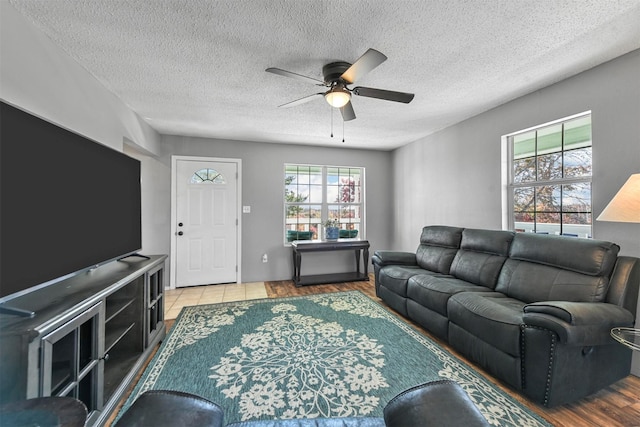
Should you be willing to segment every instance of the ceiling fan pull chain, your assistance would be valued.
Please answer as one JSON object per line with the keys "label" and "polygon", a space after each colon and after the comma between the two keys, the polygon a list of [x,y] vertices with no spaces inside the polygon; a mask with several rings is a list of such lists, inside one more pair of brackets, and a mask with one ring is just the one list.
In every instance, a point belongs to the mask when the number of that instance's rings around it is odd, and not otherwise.
{"label": "ceiling fan pull chain", "polygon": [[333,138],[333,108],[330,108],[331,125],[331,138]]}
{"label": "ceiling fan pull chain", "polygon": [[345,126],[345,122],[343,119],[343,127],[342,131],[343,135],[342,141],[343,143],[345,142],[344,133]]}

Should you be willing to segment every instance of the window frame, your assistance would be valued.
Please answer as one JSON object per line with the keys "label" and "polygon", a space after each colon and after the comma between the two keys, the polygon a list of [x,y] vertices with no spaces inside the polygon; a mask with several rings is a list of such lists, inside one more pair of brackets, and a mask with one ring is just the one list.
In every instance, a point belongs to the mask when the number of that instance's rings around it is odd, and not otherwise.
{"label": "window frame", "polygon": [[[357,239],[365,239],[366,233],[366,203],[365,199],[366,189],[366,178],[364,166],[346,166],[315,164],[297,163],[283,163],[283,170],[283,228],[282,237],[284,242],[284,246],[289,246],[292,244],[287,239],[287,212],[289,206],[321,205],[321,215],[318,220],[319,228],[317,231],[317,240],[325,240],[323,236],[324,227],[323,224],[329,217],[329,205],[339,205],[359,208],[360,214]],[[286,199],[287,183],[286,185],[287,170],[292,167],[302,167],[319,168],[322,172],[322,202],[288,202]],[[328,170],[333,168],[341,170],[346,169],[354,169],[359,171],[360,177],[360,202],[328,202],[328,190],[329,186],[327,181]]]}
{"label": "window frame", "polygon": [[[590,217],[589,232],[577,236],[591,238],[593,234],[593,131],[592,113],[590,110],[535,126],[502,136],[506,146],[506,157],[505,161],[506,173],[506,205],[504,210],[505,218],[504,224],[508,230],[515,230],[515,199],[514,194],[516,188],[538,188],[548,186],[561,186],[587,183],[590,187],[590,212],[576,212],[564,209],[561,194],[558,214],[560,218],[559,230],[556,234],[575,236],[577,234],[565,232],[564,227],[563,215],[574,213],[587,213]],[[591,128],[590,144],[591,150],[591,174],[578,177],[564,177],[538,180],[537,175],[535,180],[515,183],[514,137],[528,133],[538,131],[556,125],[562,125],[562,135],[561,150],[551,153],[560,153],[562,159],[566,158],[563,154],[573,150],[565,150],[564,131],[564,125],[574,120],[588,117]],[[538,164],[538,157],[545,155],[538,153],[537,144],[533,155],[536,169]],[[537,223],[534,219],[533,232],[546,233],[537,229]],[[538,209],[535,205],[533,213],[539,213]],[[564,163],[561,163],[561,167],[564,176]]]}

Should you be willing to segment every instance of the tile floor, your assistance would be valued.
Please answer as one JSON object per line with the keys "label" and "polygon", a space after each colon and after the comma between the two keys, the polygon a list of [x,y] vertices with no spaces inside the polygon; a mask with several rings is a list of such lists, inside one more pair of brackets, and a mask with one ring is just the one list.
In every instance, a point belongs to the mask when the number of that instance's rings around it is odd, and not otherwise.
{"label": "tile floor", "polygon": [[178,315],[183,307],[188,306],[226,302],[239,301],[249,299],[259,299],[268,297],[265,287],[264,282],[251,282],[253,283],[227,284],[189,287],[165,290],[165,319],[175,319]]}

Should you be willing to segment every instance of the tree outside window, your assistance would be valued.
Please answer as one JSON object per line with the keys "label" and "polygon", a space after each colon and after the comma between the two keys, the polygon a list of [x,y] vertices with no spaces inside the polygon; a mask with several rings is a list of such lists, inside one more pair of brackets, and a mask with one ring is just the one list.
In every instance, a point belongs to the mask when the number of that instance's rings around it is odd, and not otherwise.
{"label": "tree outside window", "polygon": [[592,215],[591,198],[592,148],[590,114],[585,114],[512,135],[507,138],[511,154],[511,179],[510,186],[512,203],[510,208],[511,228],[517,231],[558,234],[585,237],[591,237]]}
{"label": "tree outside window", "polygon": [[322,239],[322,223],[327,219],[337,219],[341,230],[340,237],[362,237],[363,229],[363,185],[364,169],[356,167],[301,165],[285,164],[284,183],[285,225],[285,242],[297,240]]}

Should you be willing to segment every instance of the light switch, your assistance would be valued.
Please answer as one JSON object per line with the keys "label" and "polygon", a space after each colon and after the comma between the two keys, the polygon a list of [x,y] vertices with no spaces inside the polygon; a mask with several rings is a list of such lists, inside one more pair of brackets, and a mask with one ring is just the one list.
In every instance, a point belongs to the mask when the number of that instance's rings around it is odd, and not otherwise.
{"label": "light switch", "polygon": [[243,213],[250,213],[251,211],[251,206],[243,206]]}

